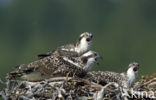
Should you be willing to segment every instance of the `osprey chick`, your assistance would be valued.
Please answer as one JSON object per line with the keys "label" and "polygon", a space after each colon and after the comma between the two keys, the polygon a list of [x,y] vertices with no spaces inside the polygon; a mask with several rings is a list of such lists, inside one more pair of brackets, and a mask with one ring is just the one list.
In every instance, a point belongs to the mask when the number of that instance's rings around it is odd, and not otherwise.
{"label": "osprey chick", "polygon": [[104,85],[110,82],[115,82],[119,84],[125,86],[123,87],[129,88],[135,83],[138,72],[139,66],[139,64],[135,62],[131,63],[130,63],[126,72],[122,73],[119,73],[107,71],[99,71],[95,72],[97,71],[90,72],[87,74],[87,78],[88,78],[93,81],[100,84]]}
{"label": "osprey chick", "polygon": [[72,57],[58,56],[52,55],[36,61],[32,62],[32,63],[20,65],[16,71],[14,72],[9,73],[7,76],[7,78],[11,79],[12,78],[20,77],[29,81],[38,81],[54,77],[65,77],[69,72],[69,76],[71,76],[75,75],[79,77],[84,77],[94,64],[95,63],[97,63],[97,58],[98,58],[102,57],[100,56],[95,52],[91,51],[88,51],[88,52],[79,57]]}
{"label": "osprey chick", "polygon": [[90,50],[92,43],[92,39],[93,35],[91,33],[85,32],[81,34],[76,44],[70,44],[59,47],[54,51],[51,52],[46,54],[41,54],[37,56],[41,59],[48,56],[52,55],[61,56],[76,57],[80,56],[86,52]]}

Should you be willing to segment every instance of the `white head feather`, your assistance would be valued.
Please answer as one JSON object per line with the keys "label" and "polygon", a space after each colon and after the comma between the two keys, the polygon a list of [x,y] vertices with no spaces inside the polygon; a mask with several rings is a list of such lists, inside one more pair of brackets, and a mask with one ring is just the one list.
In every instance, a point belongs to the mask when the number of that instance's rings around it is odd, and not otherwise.
{"label": "white head feather", "polygon": [[139,64],[135,62],[134,62],[130,64],[129,64],[127,72],[128,81],[127,86],[129,88],[135,83],[137,75],[138,75]]}
{"label": "white head feather", "polygon": [[75,51],[79,52],[80,53],[86,52],[86,51],[90,50],[92,43],[92,34],[87,32],[85,32],[81,34],[79,38],[79,41],[77,42],[79,42],[75,49]]}
{"label": "white head feather", "polygon": [[83,57],[87,57],[87,62],[85,66],[84,67],[85,70],[87,71],[91,70],[91,69],[96,62],[97,64],[97,58],[102,58],[100,55],[93,51],[89,51],[87,52],[81,56]]}

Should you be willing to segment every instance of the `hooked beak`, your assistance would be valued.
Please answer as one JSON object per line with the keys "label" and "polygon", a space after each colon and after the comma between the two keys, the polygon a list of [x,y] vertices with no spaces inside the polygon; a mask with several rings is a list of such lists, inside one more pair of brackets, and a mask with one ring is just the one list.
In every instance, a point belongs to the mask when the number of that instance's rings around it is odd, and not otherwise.
{"label": "hooked beak", "polygon": [[97,65],[99,66],[99,63],[97,59],[95,59]]}
{"label": "hooked beak", "polygon": [[99,63],[97,59],[98,58],[102,59],[103,61],[103,57],[99,55],[98,55],[95,60],[97,65],[99,65]]}
{"label": "hooked beak", "polygon": [[103,57],[99,55],[99,58],[103,60]]}

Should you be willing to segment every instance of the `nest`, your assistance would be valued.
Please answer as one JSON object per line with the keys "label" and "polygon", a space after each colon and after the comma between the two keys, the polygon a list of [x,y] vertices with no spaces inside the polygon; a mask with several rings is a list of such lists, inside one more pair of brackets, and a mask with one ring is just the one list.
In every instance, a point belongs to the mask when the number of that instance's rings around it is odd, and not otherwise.
{"label": "nest", "polygon": [[[156,74],[151,75],[144,77],[134,85],[133,88],[129,89],[126,89],[113,82],[109,83],[104,86],[98,84],[86,79],[74,77],[58,77],[50,79],[44,81],[36,82],[32,82],[20,80],[7,80],[6,83],[2,82],[1,83],[6,85],[6,89],[5,87],[0,93],[0,95],[3,99],[8,100],[47,100],[45,99],[52,100],[109,100],[135,100],[139,100],[138,97],[139,95],[134,96],[136,97],[131,98],[131,89],[133,89],[133,91],[153,91],[155,94],[156,92]],[[144,94],[143,98],[140,98],[140,100],[147,100],[147,99],[151,100],[152,99],[145,95]],[[156,98],[156,93],[155,96]]]}

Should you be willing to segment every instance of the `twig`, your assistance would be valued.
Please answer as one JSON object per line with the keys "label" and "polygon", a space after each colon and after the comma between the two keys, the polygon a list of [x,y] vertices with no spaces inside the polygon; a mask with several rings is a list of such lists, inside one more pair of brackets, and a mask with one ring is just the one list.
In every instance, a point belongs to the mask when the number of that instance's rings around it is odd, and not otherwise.
{"label": "twig", "polygon": [[111,82],[107,84],[108,85],[103,86],[101,90],[97,92],[94,98],[96,100],[103,100],[103,98],[105,90],[107,87],[112,85],[116,87],[117,88],[120,86],[118,84],[114,82]]}

